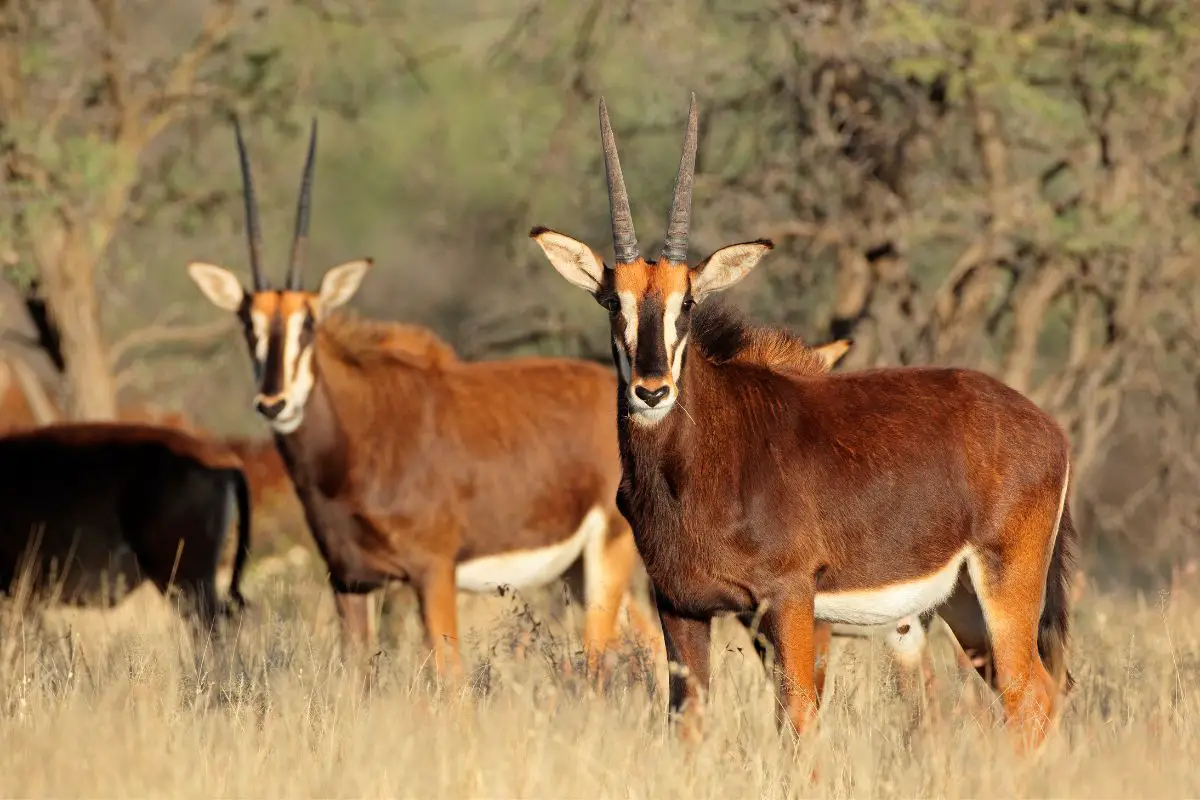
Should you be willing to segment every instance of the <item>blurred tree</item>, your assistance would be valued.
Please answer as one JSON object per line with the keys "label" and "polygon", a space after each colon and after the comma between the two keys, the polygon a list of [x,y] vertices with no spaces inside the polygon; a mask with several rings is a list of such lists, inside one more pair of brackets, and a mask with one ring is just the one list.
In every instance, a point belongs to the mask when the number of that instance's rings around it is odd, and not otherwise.
{"label": "blurred tree", "polygon": [[[86,3],[49,0],[0,0],[0,195],[3,199],[0,229],[14,243],[6,265],[11,276],[36,287],[55,330],[66,382],[68,416],[81,419],[115,418],[117,385],[101,325],[97,271],[123,224],[157,210],[150,206],[134,208],[144,180],[162,181],[175,154],[155,147],[163,133],[185,120],[209,115],[262,85],[263,54],[239,50],[239,37],[267,12],[265,7],[235,0],[210,0],[197,17],[195,4],[151,4],[117,0],[90,0]],[[177,332],[163,329],[141,335],[141,343],[170,337]],[[161,191],[148,194],[162,200]]]}
{"label": "blurred tree", "polygon": [[[542,352],[610,360],[605,324],[586,297],[555,280],[525,234],[533,223],[563,228],[604,248],[610,232],[595,114],[599,95],[609,101],[642,246],[653,253],[661,238],[690,89],[698,93],[702,117],[691,254],[694,259],[725,243],[769,235],[778,248],[754,278],[732,289],[730,300],[759,320],[786,323],[814,339],[853,336],[846,367],[938,363],[983,368],[1028,393],[1067,426],[1076,453],[1075,504],[1093,552],[1113,553],[1110,564],[1152,575],[1183,550],[1200,553],[1200,402],[1195,377],[1200,371],[1200,183],[1197,165],[1200,5],[1180,0],[586,0],[187,0],[0,1],[0,264],[33,285],[33,317],[74,324],[103,352],[98,323],[70,310],[100,303],[116,386],[188,407],[215,429],[262,430],[234,382],[250,380],[238,337],[221,338],[221,354],[161,346],[198,304],[181,267],[190,258],[222,259],[236,267],[244,253],[237,173],[223,111],[236,105],[247,118],[267,241],[287,241],[305,124],[294,101],[323,109],[311,267],[366,253],[380,260],[358,305],[366,314],[432,325],[468,358]],[[185,90],[165,88],[180,68],[194,75]],[[55,275],[87,274],[91,295]],[[44,348],[54,350],[55,329],[37,324]],[[63,363],[79,361],[63,329]],[[102,386],[85,373],[72,384]]]}

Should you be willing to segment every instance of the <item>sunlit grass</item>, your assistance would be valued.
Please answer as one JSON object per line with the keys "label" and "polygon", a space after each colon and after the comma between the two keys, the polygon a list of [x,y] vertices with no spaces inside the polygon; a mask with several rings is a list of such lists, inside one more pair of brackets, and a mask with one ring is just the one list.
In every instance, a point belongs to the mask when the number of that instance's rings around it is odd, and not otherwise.
{"label": "sunlit grass", "polygon": [[543,598],[463,598],[463,646],[470,674],[467,685],[453,692],[438,687],[430,675],[415,616],[403,607],[385,624],[386,653],[361,670],[343,661],[326,586],[309,562],[253,573],[246,589],[255,605],[225,643],[194,648],[154,590],[138,593],[112,613],[56,610],[25,621],[6,615],[0,636],[0,796],[449,797],[1180,797],[1200,795],[1200,597],[1178,596],[1172,603],[1089,595],[1078,608],[1074,669],[1079,685],[1057,730],[1038,759],[1014,761],[993,709],[956,710],[963,686],[939,627],[932,643],[940,682],[932,704],[939,717],[923,726],[896,691],[889,661],[877,642],[835,640],[830,690],[817,730],[794,749],[774,731],[771,690],[741,628],[721,623],[714,638],[714,689],[707,738],[691,751],[664,726],[665,663],[648,683],[628,658],[618,663],[609,690],[599,695],[561,665],[577,658],[579,613]]}

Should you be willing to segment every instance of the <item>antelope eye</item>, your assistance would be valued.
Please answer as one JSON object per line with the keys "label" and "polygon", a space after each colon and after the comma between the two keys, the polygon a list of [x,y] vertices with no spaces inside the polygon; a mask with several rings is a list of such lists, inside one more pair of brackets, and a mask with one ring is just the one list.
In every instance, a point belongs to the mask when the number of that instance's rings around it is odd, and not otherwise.
{"label": "antelope eye", "polygon": [[620,312],[621,308],[619,299],[615,297],[609,297],[604,302],[604,306],[608,311],[611,316],[614,316]]}
{"label": "antelope eye", "polygon": [[681,304],[681,311],[685,313],[691,311],[694,305],[694,299],[689,295],[684,298]]}

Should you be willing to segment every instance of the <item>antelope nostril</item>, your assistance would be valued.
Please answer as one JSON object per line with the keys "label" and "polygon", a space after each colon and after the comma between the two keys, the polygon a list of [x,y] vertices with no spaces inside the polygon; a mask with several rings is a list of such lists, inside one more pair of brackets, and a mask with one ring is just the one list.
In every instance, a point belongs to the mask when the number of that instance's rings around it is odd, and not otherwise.
{"label": "antelope nostril", "polygon": [[635,395],[650,407],[655,407],[670,394],[670,388],[667,384],[651,390],[643,386],[635,386]]}
{"label": "antelope nostril", "polygon": [[256,407],[260,414],[270,420],[276,419],[282,412],[286,406],[286,400],[283,398],[268,399],[264,398],[256,401]]}

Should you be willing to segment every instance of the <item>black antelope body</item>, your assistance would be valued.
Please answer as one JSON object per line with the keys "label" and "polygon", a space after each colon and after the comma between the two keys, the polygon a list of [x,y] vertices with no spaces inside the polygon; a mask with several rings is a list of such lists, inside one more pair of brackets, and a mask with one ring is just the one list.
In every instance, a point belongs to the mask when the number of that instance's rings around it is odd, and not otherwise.
{"label": "black antelope body", "polygon": [[1068,441],[1059,426],[1026,397],[985,374],[967,369],[905,367],[810,375],[787,374],[737,358],[762,332],[708,299],[747,275],[773,245],[763,240],[727,245],[692,267],[687,262],[687,237],[697,139],[697,115],[694,96],[662,253],[654,262],[639,253],[615,142],[602,100],[600,111],[616,261],[610,267],[591,246],[542,227],[530,232],[560,274],[589,293],[608,311],[619,380],[617,420],[623,469],[618,504],[633,526],[638,547],[654,586],[669,657],[686,669],[671,680],[671,709],[688,709],[709,680],[710,620],[717,613],[747,614],[764,608],[763,631],[774,646],[783,718],[800,730],[817,710],[813,667],[815,621],[873,626],[936,610],[967,652],[990,659],[992,681],[1010,721],[1039,743],[1069,678],[1065,663],[1070,565],[1077,540],[1067,502],[1070,467]]}
{"label": "black antelope body", "polygon": [[243,178],[253,288],[247,291],[227,269],[203,263],[189,264],[189,274],[210,301],[240,318],[258,382],[255,406],[270,425],[324,560],[341,618],[354,642],[372,641],[367,596],[390,581],[410,581],[417,593],[426,632],[439,670],[460,673],[456,590],[489,591],[503,584],[522,589],[557,579],[582,555],[587,606],[584,644],[591,659],[608,646],[637,556],[632,534],[614,505],[621,470],[610,400],[617,385],[611,371],[593,363],[558,358],[529,358],[473,363],[459,361],[446,346],[416,352],[404,343],[409,326],[355,320],[334,312],[354,295],[372,262],[358,259],[329,269],[316,292],[301,289],[299,254],[307,237],[309,199],[316,140],[315,121],[300,193],[292,255],[283,288],[269,288],[260,267],[260,238],[250,170],[240,130],[236,133]]}
{"label": "black antelope body", "polygon": [[0,581],[10,594],[23,585],[32,596],[50,597],[74,605],[110,605],[148,579],[161,591],[177,586],[185,607],[206,627],[227,607],[218,597],[215,579],[232,512],[238,513],[238,538],[229,593],[234,604],[241,607],[240,578],[249,549],[250,513],[248,490],[238,457],[226,447],[174,429],[130,423],[59,423],[0,436]]}

